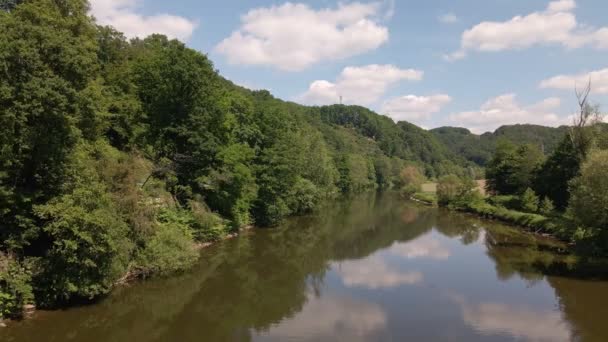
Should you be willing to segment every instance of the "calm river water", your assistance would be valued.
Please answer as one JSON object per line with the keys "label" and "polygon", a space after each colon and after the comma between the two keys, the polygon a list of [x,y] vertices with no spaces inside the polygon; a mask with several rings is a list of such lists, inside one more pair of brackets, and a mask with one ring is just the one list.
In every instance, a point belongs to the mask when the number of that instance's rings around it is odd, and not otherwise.
{"label": "calm river water", "polygon": [[490,341],[608,341],[608,281],[587,268],[572,262],[572,257],[560,254],[560,244],[521,233],[515,229],[463,215],[404,202],[392,194],[363,196],[330,204],[316,215],[292,219],[280,228],[251,232],[204,250],[200,263],[191,271],[179,276],[136,283],[116,290],[112,295],[96,304],[55,312],[38,312],[33,319],[11,324],[0,332],[0,341],[105,341]]}

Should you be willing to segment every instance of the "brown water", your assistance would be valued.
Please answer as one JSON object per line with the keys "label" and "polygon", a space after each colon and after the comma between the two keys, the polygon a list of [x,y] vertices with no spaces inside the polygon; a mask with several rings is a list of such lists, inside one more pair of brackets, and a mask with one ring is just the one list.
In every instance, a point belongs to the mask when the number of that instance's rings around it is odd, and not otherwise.
{"label": "brown water", "polygon": [[178,276],[141,282],[119,289],[98,304],[54,312],[38,312],[34,318],[0,330],[0,341],[297,341],[571,341],[608,341],[608,282],[583,279],[598,275],[558,253],[561,246],[548,240],[540,240],[511,228],[436,209],[420,207],[388,194],[366,196],[331,204],[315,216],[293,219],[281,228],[256,231],[204,250],[201,261],[191,272]]}

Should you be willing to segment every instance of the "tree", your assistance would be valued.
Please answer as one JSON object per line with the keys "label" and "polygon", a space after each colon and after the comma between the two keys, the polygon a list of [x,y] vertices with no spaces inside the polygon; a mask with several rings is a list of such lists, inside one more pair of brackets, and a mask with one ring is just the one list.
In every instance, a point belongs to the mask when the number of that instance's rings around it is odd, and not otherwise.
{"label": "tree", "polygon": [[425,179],[424,175],[420,171],[417,167],[413,166],[406,166],[400,173],[400,177],[402,185],[401,192],[406,196],[410,196],[419,191]]}
{"label": "tree", "polygon": [[568,209],[575,223],[580,227],[588,231],[589,235],[601,235],[605,239],[608,235],[608,178],[605,171],[608,170],[608,150],[602,151],[594,151],[589,154],[588,159],[581,165],[580,175],[570,182],[570,187],[571,197]]}
{"label": "tree", "polygon": [[547,197],[554,202],[556,209],[563,210],[567,207],[570,196],[569,189],[569,182],[578,175],[582,163],[585,159],[589,151],[594,145],[602,133],[601,128],[601,115],[597,106],[592,106],[588,103],[588,99],[591,89],[591,85],[589,82],[587,86],[583,91],[576,91],[580,111],[575,117],[568,133],[564,137],[554,152],[539,169],[536,174],[534,182],[534,187],[537,193],[542,197]]}
{"label": "tree", "polygon": [[554,210],[555,210],[555,207],[553,203],[549,198],[545,197],[544,197],[540,204],[539,210],[541,214],[545,215],[546,216],[552,215]]}
{"label": "tree", "polygon": [[535,213],[538,211],[539,207],[539,199],[538,197],[532,189],[528,188],[527,188],[523,194],[521,196],[521,209],[527,212],[531,213]]}
{"label": "tree", "polygon": [[34,242],[41,235],[38,223],[31,206],[44,203],[60,193],[67,170],[70,155],[78,140],[96,127],[90,125],[101,115],[92,97],[99,90],[94,83],[98,72],[96,53],[95,27],[87,14],[88,6],[86,1],[77,0],[57,1],[27,1],[15,7],[9,14],[0,12],[0,93],[0,239],[3,245],[11,249],[20,249]]}
{"label": "tree", "polygon": [[474,197],[477,192],[475,188],[476,184],[473,180],[466,178],[462,178],[455,175],[447,175],[440,178],[437,187],[437,192],[438,204],[442,206],[450,206],[462,207],[467,205]]}
{"label": "tree", "polygon": [[568,186],[569,181],[578,175],[581,161],[581,156],[576,151],[569,136],[565,136],[552,155],[549,156],[536,173],[533,187],[539,196],[548,198],[552,201],[557,209],[562,210],[567,207],[570,196]]}
{"label": "tree", "polygon": [[528,144],[517,146],[508,141],[502,140],[498,145],[494,155],[488,164],[486,170],[487,188],[490,192],[498,194],[521,194],[528,188],[532,186],[533,178],[536,170],[543,161],[543,157],[542,153],[536,146]]}

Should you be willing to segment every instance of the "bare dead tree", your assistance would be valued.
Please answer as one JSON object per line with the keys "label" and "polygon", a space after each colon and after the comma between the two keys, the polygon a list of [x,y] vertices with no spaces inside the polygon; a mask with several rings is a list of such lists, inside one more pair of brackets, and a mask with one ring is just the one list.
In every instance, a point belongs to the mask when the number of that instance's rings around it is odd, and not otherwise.
{"label": "bare dead tree", "polygon": [[579,111],[574,116],[572,120],[572,124],[569,131],[569,136],[574,148],[583,156],[584,156],[592,138],[586,127],[593,125],[601,121],[601,115],[597,106],[593,106],[589,104],[589,98],[592,88],[591,80],[589,79],[585,87],[580,89],[575,85],[575,93],[579,107]]}

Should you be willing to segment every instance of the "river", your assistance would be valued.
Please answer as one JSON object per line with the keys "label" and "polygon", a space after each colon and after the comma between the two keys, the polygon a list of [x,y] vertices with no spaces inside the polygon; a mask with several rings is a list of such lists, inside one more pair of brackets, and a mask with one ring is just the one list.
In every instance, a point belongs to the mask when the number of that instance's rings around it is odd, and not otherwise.
{"label": "river", "polygon": [[315,215],[290,219],[280,228],[255,230],[203,250],[201,260],[194,269],[182,275],[139,282],[115,290],[111,295],[95,304],[57,311],[38,311],[32,319],[10,324],[0,331],[0,341],[105,341],[475,341],[608,341],[608,282],[564,253],[559,243],[520,232],[516,229],[464,215],[404,202],[395,194],[371,195],[330,203]]}

